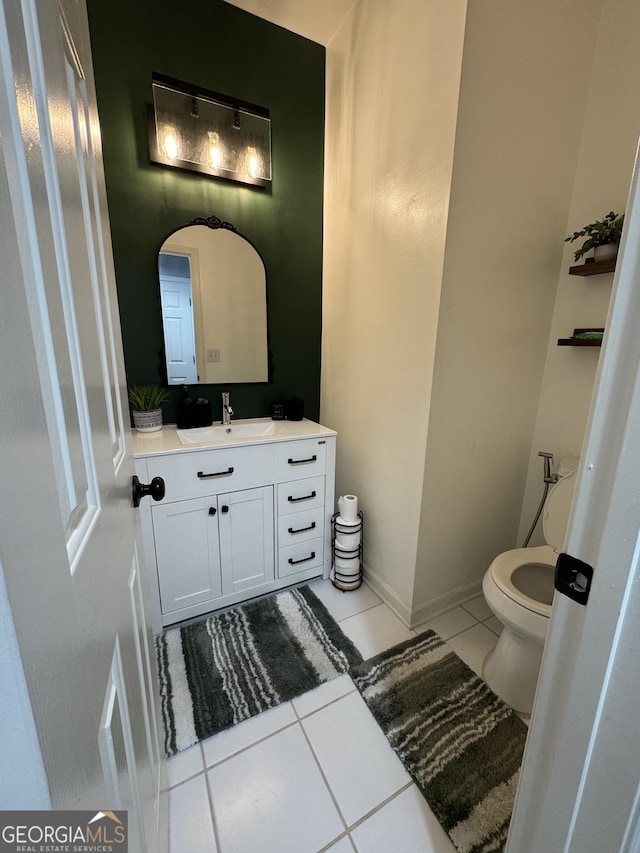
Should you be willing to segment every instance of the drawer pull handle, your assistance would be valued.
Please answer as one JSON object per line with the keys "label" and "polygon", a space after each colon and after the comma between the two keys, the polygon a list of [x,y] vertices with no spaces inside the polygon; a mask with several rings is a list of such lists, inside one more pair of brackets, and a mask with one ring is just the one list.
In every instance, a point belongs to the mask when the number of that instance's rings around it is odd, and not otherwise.
{"label": "drawer pull handle", "polygon": [[205,479],[217,477],[231,475],[234,471],[234,467],[230,467],[225,471],[204,474],[202,471],[197,472],[197,477],[200,479]]}
{"label": "drawer pull handle", "polygon": [[308,463],[317,461],[317,455],[314,455],[309,458],[305,459],[294,460],[293,458],[288,458],[288,464],[293,465]]}
{"label": "drawer pull handle", "polygon": [[315,529],[316,523],[314,520],[309,526],[297,529],[290,527],[288,529],[288,533],[292,534],[296,534],[302,532],[304,532]]}
{"label": "drawer pull handle", "polygon": [[292,565],[298,564],[309,561],[314,559],[316,555],[315,551],[312,551],[310,556],[297,560],[290,558],[288,559],[288,563]]}
{"label": "drawer pull handle", "polygon": [[296,502],[315,498],[317,493],[314,489],[310,494],[299,497],[294,497],[290,495],[287,500],[290,502]]}

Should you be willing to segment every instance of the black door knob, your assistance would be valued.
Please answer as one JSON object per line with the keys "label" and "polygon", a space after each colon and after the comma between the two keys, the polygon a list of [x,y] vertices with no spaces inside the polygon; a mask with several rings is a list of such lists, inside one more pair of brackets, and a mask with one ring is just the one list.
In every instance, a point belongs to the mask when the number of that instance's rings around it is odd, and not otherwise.
{"label": "black door knob", "polygon": [[165,495],[165,481],[160,477],[154,477],[150,484],[141,484],[136,474],[132,478],[132,498],[134,507],[139,507],[141,499],[148,495],[152,497],[154,501],[159,501],[163,499]]}

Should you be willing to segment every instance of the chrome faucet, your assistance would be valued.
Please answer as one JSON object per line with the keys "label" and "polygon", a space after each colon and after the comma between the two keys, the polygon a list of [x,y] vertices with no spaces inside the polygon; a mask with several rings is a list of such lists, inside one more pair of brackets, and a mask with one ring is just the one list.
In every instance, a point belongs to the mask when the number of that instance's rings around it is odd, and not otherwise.
{"label": "chrome faucet", "polygon": [[222,425],[229,425],[231,422],[231,418],[234,414],[234,411],[230,404],[229,399],[229,393],[223,391],[222,396]]}

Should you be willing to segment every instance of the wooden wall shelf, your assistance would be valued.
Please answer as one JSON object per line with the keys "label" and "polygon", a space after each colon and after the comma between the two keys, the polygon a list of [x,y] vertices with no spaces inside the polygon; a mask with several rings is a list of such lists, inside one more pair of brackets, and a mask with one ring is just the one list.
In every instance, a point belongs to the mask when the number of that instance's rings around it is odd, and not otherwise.
{"label": "wooden wall shelf", "polygon": [[572,338],[558,339],[557,346],[564,346],[595,347],[601,347],[602,343],[602,339],[578,338],[574,336],[587,332],[604,332],[604,328],[581,328],[577,329],[574,329]]}
{"label": "wooden wall shelf", "polygon": [[571,266],[569,270],[570,275],[588,276],[614,272],[616,264],[616,259],[612,260],[600,261],[595,261],[591,260],[579,265]]}

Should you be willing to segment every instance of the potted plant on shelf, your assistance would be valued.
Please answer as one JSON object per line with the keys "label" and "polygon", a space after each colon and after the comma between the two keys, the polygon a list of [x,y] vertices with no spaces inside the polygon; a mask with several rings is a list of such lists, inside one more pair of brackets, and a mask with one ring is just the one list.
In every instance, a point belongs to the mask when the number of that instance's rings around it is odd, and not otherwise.
{"label": "potted plant on shelf", "polygon": [[136,385],[129,388],[128,397],[136,430],[143,432],[154,432],[162,429],[163,421],[161,405],[168,397],[168,392],[156,385]]}
{"label": "potted plant on shelf", "polygon": [[602,219],[585,226],[566,238],[564,242],[573,242],[582,237],[587,237],[581,247],[574,252],[576,262],[593,248],[595,261],[613,260],[617,255],[618,247],[621,237],[625,214],[619,215],[611,211]]}

